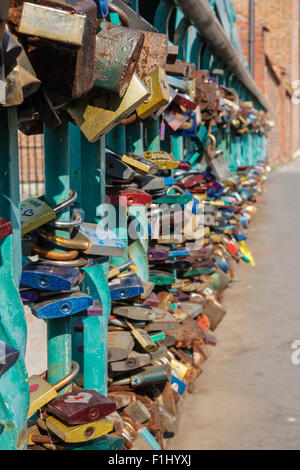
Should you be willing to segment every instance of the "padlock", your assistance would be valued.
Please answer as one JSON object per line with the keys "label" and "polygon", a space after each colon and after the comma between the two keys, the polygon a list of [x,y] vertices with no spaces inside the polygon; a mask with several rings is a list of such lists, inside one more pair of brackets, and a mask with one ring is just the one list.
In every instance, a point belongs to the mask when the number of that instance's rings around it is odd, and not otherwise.
{"label": "padlock", "polygon": [[143,350],[150,354],[154,353],[159,350],[159,345],[152,340],[146,331],[134,327],[129,321],[125,320],[131,331],[132,335],[139,345]]}
{"label": "padlock", "polygon": [[129,405],[123,409],[123,412],[137,421],[142,424],[149,420],[151,417],[151,415],[146,407],[141,401],[137,399],[137,400]]}
{"label": "padlock", "polygon": [[150,333],[149,335],[154,342],[157,342],[164,341],[166,336],[164,332],[162,331],[156,331],[158,332]]}
{"label": "padlock", "polygon": [[[166,204],[170,205],[174,204],[185,205],[192,201],[193,200],[193,196],[189,193],[187,193],[176,185],[169,187],[167,191],[167,195],[163,197],[157,198],[156,201],[157,204]],[[172,191],[176,191],[177,194],[172,194]]]}
{"label": "padlock", "polygon": [[20,354],[20,352],[13,347],[7,344],[0,340],[0,378],[11,368],[14,366],[18,359]]}
{"label": "padlock", "polygon": [[1,217],[0,218],[0,240],[5,238],[13,233],[12,225],[11,222]]}
{"label": "padlock", "polygon": [[161,450],[161,447],[157,442],[153,436],[148,430],[146,427],[142,427],[144,428],[138,430],[137,433],[137,437],[134,442],[133,446],[131,450]]}
{"label": "padlock", "polygon": [[150,162],[146,159],[132,153],[125,153],[121,158],[122,161],[130,166],[137,172],[138,172],[143,175],[152,175],[157,173],[159,169],[157,164],[153,163],[155,162]]}
{"label": "padlock", "polygon": [[149,96],[149,92],[143,83],[135,73],[123,98],[118,97],[117,95],[110,94],[104,91],[100,93],[100,91],[95,89],[90,92],[82,99],[70,104],[67,109],[68,113],[85,136],[91,142],[96,142],[104,135],[118,125],[124,119],[130,116],[135,109]]}
{"label": "padlock", "polygon": [[136,297],[144,292],[142,281],[137,277],[128,278],[119,279],[115,279],[109,282],[109,285],[111,296],[112,301],[119,300],[125,300],[129,298]]}
{"label": "padlock", "polygon": [[194,319],[201,315],[203,311],[203,307],[202,305],[190,302],[183,302],[178,304],[179,309],[180,309],[188,315],[188,317]]}
{"label": "padlock", "polygon": [[183,396],[187,388],[187,386],[186,382],[185,382],[176,376],[177,375],[172,374],[171,379],[171,385],[172,389],[178,393],[179,395]]}
{"label": "padlock", "polygon": [[207,146],[206,153],[206,159],[207,163],[212,169],[219,181],[224,182],[232,177],[232,173],[229,168],[227,163],[224,158],[223,153],[220,149],[219,152],[216,147],[216,140],[214,136],[210,133],[209,137],[212,143],[212,144]]}
{"label": "padlock", "polygon": [[126,3],[122,0],[113,0],[109,5],[110,12],[117,12],[120,18],[124,25],[133,29],[152,32],[157,33],[157,29],[151,24],[147,21]]}
{"label": "padlock", "polygon": [[133,349],[134,345],[134,341],[132,336],[130,332],[126,331],[108,331],[108,363],[114,363],[114,362],[126,360]]}
{"label": "padlock", "polygon": [[45,379],[38,375],[34,375],[29,378],[30,405],[27,415],[28,417],[32,416],[35,412],[43,407],[57,396],[57,392],[62,389],[73,381],[78,374],[79,370],[79,365],[73,361],[72,364],[72,370],[70,374],[54,385],[49,384]]}
{"label": "padlock", "polygon": [[160,68],[165,69],[166,64],[168,40],[166,35],[152,32],[143,31],[145,37],[143,47],[137,65],[136,72],[141,79],[144,79],[152,73],[155,69]]}
{"label": "padlock", "polygon": [[23,47],[21,52],[17,59],[17,63],[20,70],[20,75],[22,91],[24,99],[27,98],[37,92],[41,85],[41,81],[37,78],[34,70]]}
{"label": "padlock", "polygon": [[[134,180],[134,181],[138,183],[139,186],[142,190],[147,191],[151,193],[151,191],[155,191],[164,189],[166,185],[165,178],[154,176],[135,175]],[[172,183],[173,185],[173,180]]]}
{"label": "padlock", "polygon": [[150,262],[154,262],[158,261],[167,260],[169,257],[170,249],[171,248],[157,245],[153,248],[149,248],[148,251],[148,257],[150,261]]}
{"label": "padlock", "polygon": [[179,162],[169,153],[162,151],[145,151],[144,154],[145,159],[150,161],[158,165],[159,169],[163,170],[167,169],[169,170],[178,168]]}
{"label": "padlock", "polygon": [[77,444],[68,444],[65,450],[72,450],[91,451],[104,450],[109,451],[118,450],[122,450],[124,446],[124,438],[110,434],[101,437],[97,439],[93,439],[92,441],[84,442]]}
{"label": "padlock", "polygon": [[97,33],[96,44],[96,50],[94,74],[95,86],[108,91],[116,93],[122,98],[126,92],[137,66],[138,61],[142,50],[145,37],[143,33],[106,22],[100,23],[100,29]]}
{"label": "padlock", "polygon": [[78,425],[68,425],[52,416],[49,416],[46,420],[47,429],[53,433],[66,443],[75,443],[84,442],[95,439],[107,434],[113,430],[113,424],[105,419]]}
{"label": "padlock", "polygon": [[131,188],[119,190],[119,189],[115,187],[107,189],[107,194],[109,198],[110,203],[118,206],[120,203],[124,204],[124,198],[127,206],[133,206],[150,204],[152,201],[152,196],[144,191],[137,189],[131,189]]}
{"label": "padlock", "polygon": [[186,78],[190,78],[192,74],[195,70],[195,64],[178,61],[174,62],[176,63],[170,64],[168,63],[165,68],[167,73],[170,75],[182,77]]}
{"label": "padlock", "polygon": [[51,207],[47,204],[41,199],[37,198],[33,198],[26,200],[22,202],[20,207],[21,215],[21,232],[22,236],[55,219],[57,214],[71,205],[75,201],[77,197],[77,192],[71,191],[70,197],[65,201],[60,204],[54,208]]}
{"label": "padlock", "polygon": [[59,247],[82,251],[87,255],[94,255],[99,256],[103,255],[122,256],[125,250],[125,245],[115,234],[115,233],[109,230],[104,230],[100,224],[91,224],[83,222],[78,229],[73,231],[70,239],[57,236],[43,228],[39,229],[38,233],[45,239],[50,242]]}
{"label": "padlock", "polygon": [[197,108],[197,104],[191,99],[189,95],[180,93],[177,93],[173,100],[173,103],[175,103],[183,107],[187,110],[194,110]]}
{"label": "padlock", "polygon": [[50,413],[61,420],[68,425],[77,425],[89,423],[104,418],[116,410],[115,404],[109,399],[98,392],[93,390],[83,390],[76,388],[73,391],[55,398],[47,406],[47,413]]}
{"label": "padlock", "polygon": [[[129,405],[135,401],[136,400],[136,396],[133,392],[125,391],[116,391],[112,392],[108,392],[108,398],[114,402],[116,406],[116,409],[119,410]],[[113,413],[109,416],[119,416],[118,413]]]}
{"label": "padlock", "polygon": [[175,317],[170,313],[168,311],[162,310],[159,308],[152,308],[155,312],[155,318],[152,322],[147,325],[147,331],[167,331],[175,330],[178,328],[179,324]]}
{"label": "padlock", "polygon": [[119,155],[113,152],[106,148],[106,173],[109,177],[116,178],[127,181],[132,181],[135,175],[134,170],[128,165],[122,161]]}
{"label": "padlock", "polygon": [[112,383],[115,385],[125,385],[129,384],[132,388],[136,388],[145,387],[149,385],[162,383],[166,382],[170,380],[170,369],[169,365],[162,365],[160,366],[153,366],[147,367],[141,372],[128,378],[117,380]]}
{"label": "padlock", "polygon": [[149,308],[141,306],[129,306],[126,305],[122,306],[113,308],[113,313],[118,316],[132,320],[151,321],[155,318],[155,313]]}
{"label": "padlock", "polygon": [[10,12],[9,21],[14,27],[20,37],[26,36],[26,40],[37,46],[30,50],[29,56],[38,77],[44,85],[55,105],[63,104],[70,100],[81,96],[92,88],[94,83],[94,68],[96,33],[97,7],[93,0],[70,0],[59,3],[59,9],[56,1],[46,0],[33,0],[29,3],[24,1],[14,0]]}
{"label": "padlock", "polygon": [[23,65],[17,61],[19,59],[23,49],[21,45],[11,33],[7,30],[5,30],[2,44],[4,57],[4,63],[5,75],[8,76],[13,70],[18,65]]}
{"label": "padlock", "polygon": [[28,263],[23,266],[21,280],[21,284],[34,288],[47,291],[66,291],[72,289],[78,282],[80,278],[80,272],[78,269],[59,266],[55,266],[38,262],[33,263]]}
{"label": "padlock", "polygon": [[33,314],[40,319],[47,319],[62,318],[70,316],[85,310],[93,304],[93,298],[83,293],[75,293],[73,294],[67,295],[60,297],[56,297],[52,299],[39,303],[34,304],[31,309]]}
{"label": "padlock", "polygon": [[173,274],[161,271],[151,270],[149,274],[149,278],[151,282],[152,282],[157,286],[167,286],[172,284],[175,283],[176,279],[174,275]]}
{"label": "padlock", "polygon": [[127,360],[115,362],[110,363],[110,370],[115,373],[120,373],[127,372],[133,370],[138,369],[145,366],[149,364],[151,360],[151,356],[149,354],[145,354],[137,353],[136,351],[132,351],[128,356]]}
{"label": "padlock", "polygon": [[157,68],[151,72],[148,76],[143,79],[144,83],[150,94],[150,97],[144,100],[142,104],[137,107],[136,112],[140,119],[145,119],[162,107],[168,104],[170,99],[169,88],[164,70],[161,68]]}

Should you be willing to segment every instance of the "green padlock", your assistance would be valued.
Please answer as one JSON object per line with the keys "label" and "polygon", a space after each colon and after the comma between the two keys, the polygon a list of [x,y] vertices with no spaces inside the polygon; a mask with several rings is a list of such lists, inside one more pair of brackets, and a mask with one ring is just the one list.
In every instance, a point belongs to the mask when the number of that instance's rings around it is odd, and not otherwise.
{"label": "green padlock", "polygon": [[163,272],[159,271],[151,271],[150,274],[150,281],[154,283],[157,286],[161,286],[170,285],[176,282],[176,277],[170,273]]}
{"label": "green padlock", "polygon": [[[187,194],[179,187],[175,185],[170,187],[167,191],[167,195],[163,197],[160,197],[155,200],[156,204],[169,204],[167,205],[178,204],[183,205],[187,204],[192,201],[193,197],[191,194]],[[172,190],[177,192],[177,194],[170,194]]]}

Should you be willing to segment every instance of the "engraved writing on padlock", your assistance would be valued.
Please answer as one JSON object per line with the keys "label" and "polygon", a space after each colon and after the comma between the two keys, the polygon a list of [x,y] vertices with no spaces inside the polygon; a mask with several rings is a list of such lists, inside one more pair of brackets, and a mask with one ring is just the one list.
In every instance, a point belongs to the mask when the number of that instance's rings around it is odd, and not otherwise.
{"label": "engraved writing on padlock", "polygon": [[96,43],[95,72],[95,86],[118,94],[121,98],[126,93],[136,67],[143,46],[144,38],[144,33],[111,24],[107,22],[103,22],[100,26],[100,30],[97,34]]}
{"label": "engraved writing on padlock", "polygon": [[167,36],[163,34],[147,32],[143,31],[145,37],[142,51],[139,60],[138,60],[136,72],[141,79],[143,79],[156,69],[160,68],[164,69],[166,64],[167,52],[167,47],[168,41]]}
{"label": "engraved writing on padlock", "polygon": [[0,340],[0,378],[12,367],[14,366],[18,359],[19,358],[20,352],[16,350],[16,349]]}
{"label": "engraved writing on padlock", "polygon": [[99,420],[105,417],[116,410],[116,407],[114,403],[106,397],[102,395],[98,392],[93,390],[80,390],[76,389],[71,392],[67,393],[56,398],[49,403],[46,411],[51,413],[68,425],[77,425]]}
{"label": "engraved writing on padlock", "polygon": [[134,346],[134,341],[132,336],[129,332],[125,331],[108,331],[108,363],[114,362],[121,361],[127,358]]}
{"label": "engraved writing on padlock", "polygon": [[75,293],[70,295],[69,295],[52,299],[36,304],[32,306],[32,312],[37,318],[46,319],[62,318],[65,317],[70,316],[85,310],[93,304],[93,298],[83,293]]}
{"label": "engraved writing on padlock", "polygon": [[78,269],[61,266],[56,266],[49,264],[42,263],[36,262],[38,263],[28,263],[23,266],[21,280],[21,284],[41,290],[52,291],[56,291],[69,290],[77,284],[80,278],[80,272]]}

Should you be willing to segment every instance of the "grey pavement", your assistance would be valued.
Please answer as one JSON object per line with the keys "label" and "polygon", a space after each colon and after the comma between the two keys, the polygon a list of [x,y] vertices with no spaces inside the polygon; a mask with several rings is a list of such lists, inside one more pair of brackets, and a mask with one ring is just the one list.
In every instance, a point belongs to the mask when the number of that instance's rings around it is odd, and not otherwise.
{"label": "grey pavement", "polygon": [[204,372],[198,380],[195,393],[187,396],[183,405],[183,411],[178,434],[169,443],[169,449],[237,450],[260,449],[275,449],[292,450],[300,448],[300,365],[292,365],[292,343],[300,337],[300,161],[299,159],[284,166],[270,175],[262,202],[250,228],[247,244],[256,260],[256,268],[242,263],[237,267],[235,281],[224,295],[224,304],[229,312],[216,332],[218,345],[214,353],[205,365]]}

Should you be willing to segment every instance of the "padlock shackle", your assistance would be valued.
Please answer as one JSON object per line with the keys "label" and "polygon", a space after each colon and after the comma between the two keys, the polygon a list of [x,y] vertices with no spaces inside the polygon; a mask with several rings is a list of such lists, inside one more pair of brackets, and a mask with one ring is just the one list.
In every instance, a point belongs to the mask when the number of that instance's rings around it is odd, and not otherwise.
{"label": "padlock shackle", "polygon": [[125,12],[120,8],[116,5],[110,2],[108,3],[109,11],[109,12],[116,13],[118,14],[121,22],[123,26],[129,28],[129,19]]}
{"label": "padlock shackle", "polygon": [[209,138],[212,142],[212,144],[215,150],[217,148],[217,144],[216,139],[214,135],[210,133],[209,135],[208,133],[208,140]]}
{"label": "padlock shackle", "polygon": [[184,196],[185,193],[183,189],[176,185],[172,185],[174,186],[171,186],[167,189],[166,194],[169,195],[172,190],[175,190],[181,194],[183,194]]}
{"label": "padlock shackle", "polygon": [[90,245],[90,244],[88,240],[77,240],[69,239],[62,237],[56,235],[52,233],[47,231],[46,229],[41,228],[37,231],[44,239],[59,247],[74,250],[87,251]]}
{"label": "padlock shackle", "polygon": [[54,212],[57,213],[62,211],[73,204],[76,201],[77,197],[77,192],[73,190],[70,190],[70,197],[66,200],[61,203],[55,207],[53,209]]}
{"label": "padlock shackle", "polygon": [[35,245],[32,246],[32,251],[36,254],[43,258],[56,261],[71,261],[76,260],[79,254],[79,251],[74,250],[66,252],[62,252],[54,250],[52,250],[42,247]]}
{"label": "padlock shackle", "polygon": [[46,263],[51,264],[59,266],[78,268],[83,267],[87,267],[88,265],[88,260],[85,258],[81,257],[74,260],[65,261],[48,259],[46,258],[41,258],[40,256],[40,260],[43,261],[48,262]]}
{"label": "padlock shackle", "polygon": [[52,227],[62,229],[75,228],[80,226],[82,222],[82,218],[80,214],[79,213],[75,213],[77,214],[74,214],[73,219],[68,221],[61,221],[55,220],[48,223],[47,225]]}
{"label": "padlock shackle", "polygon": [[[72,369],[70,373],[58,382],[57,383],[53,385],[53,387],[57,392],[59,391],[66,386],[70,384],[77,375],[78,375],[80,368],[79,364],[75,361],[72,361]],[[47,371],[45,371],[39,376],[46,381],[47,377]]]}

